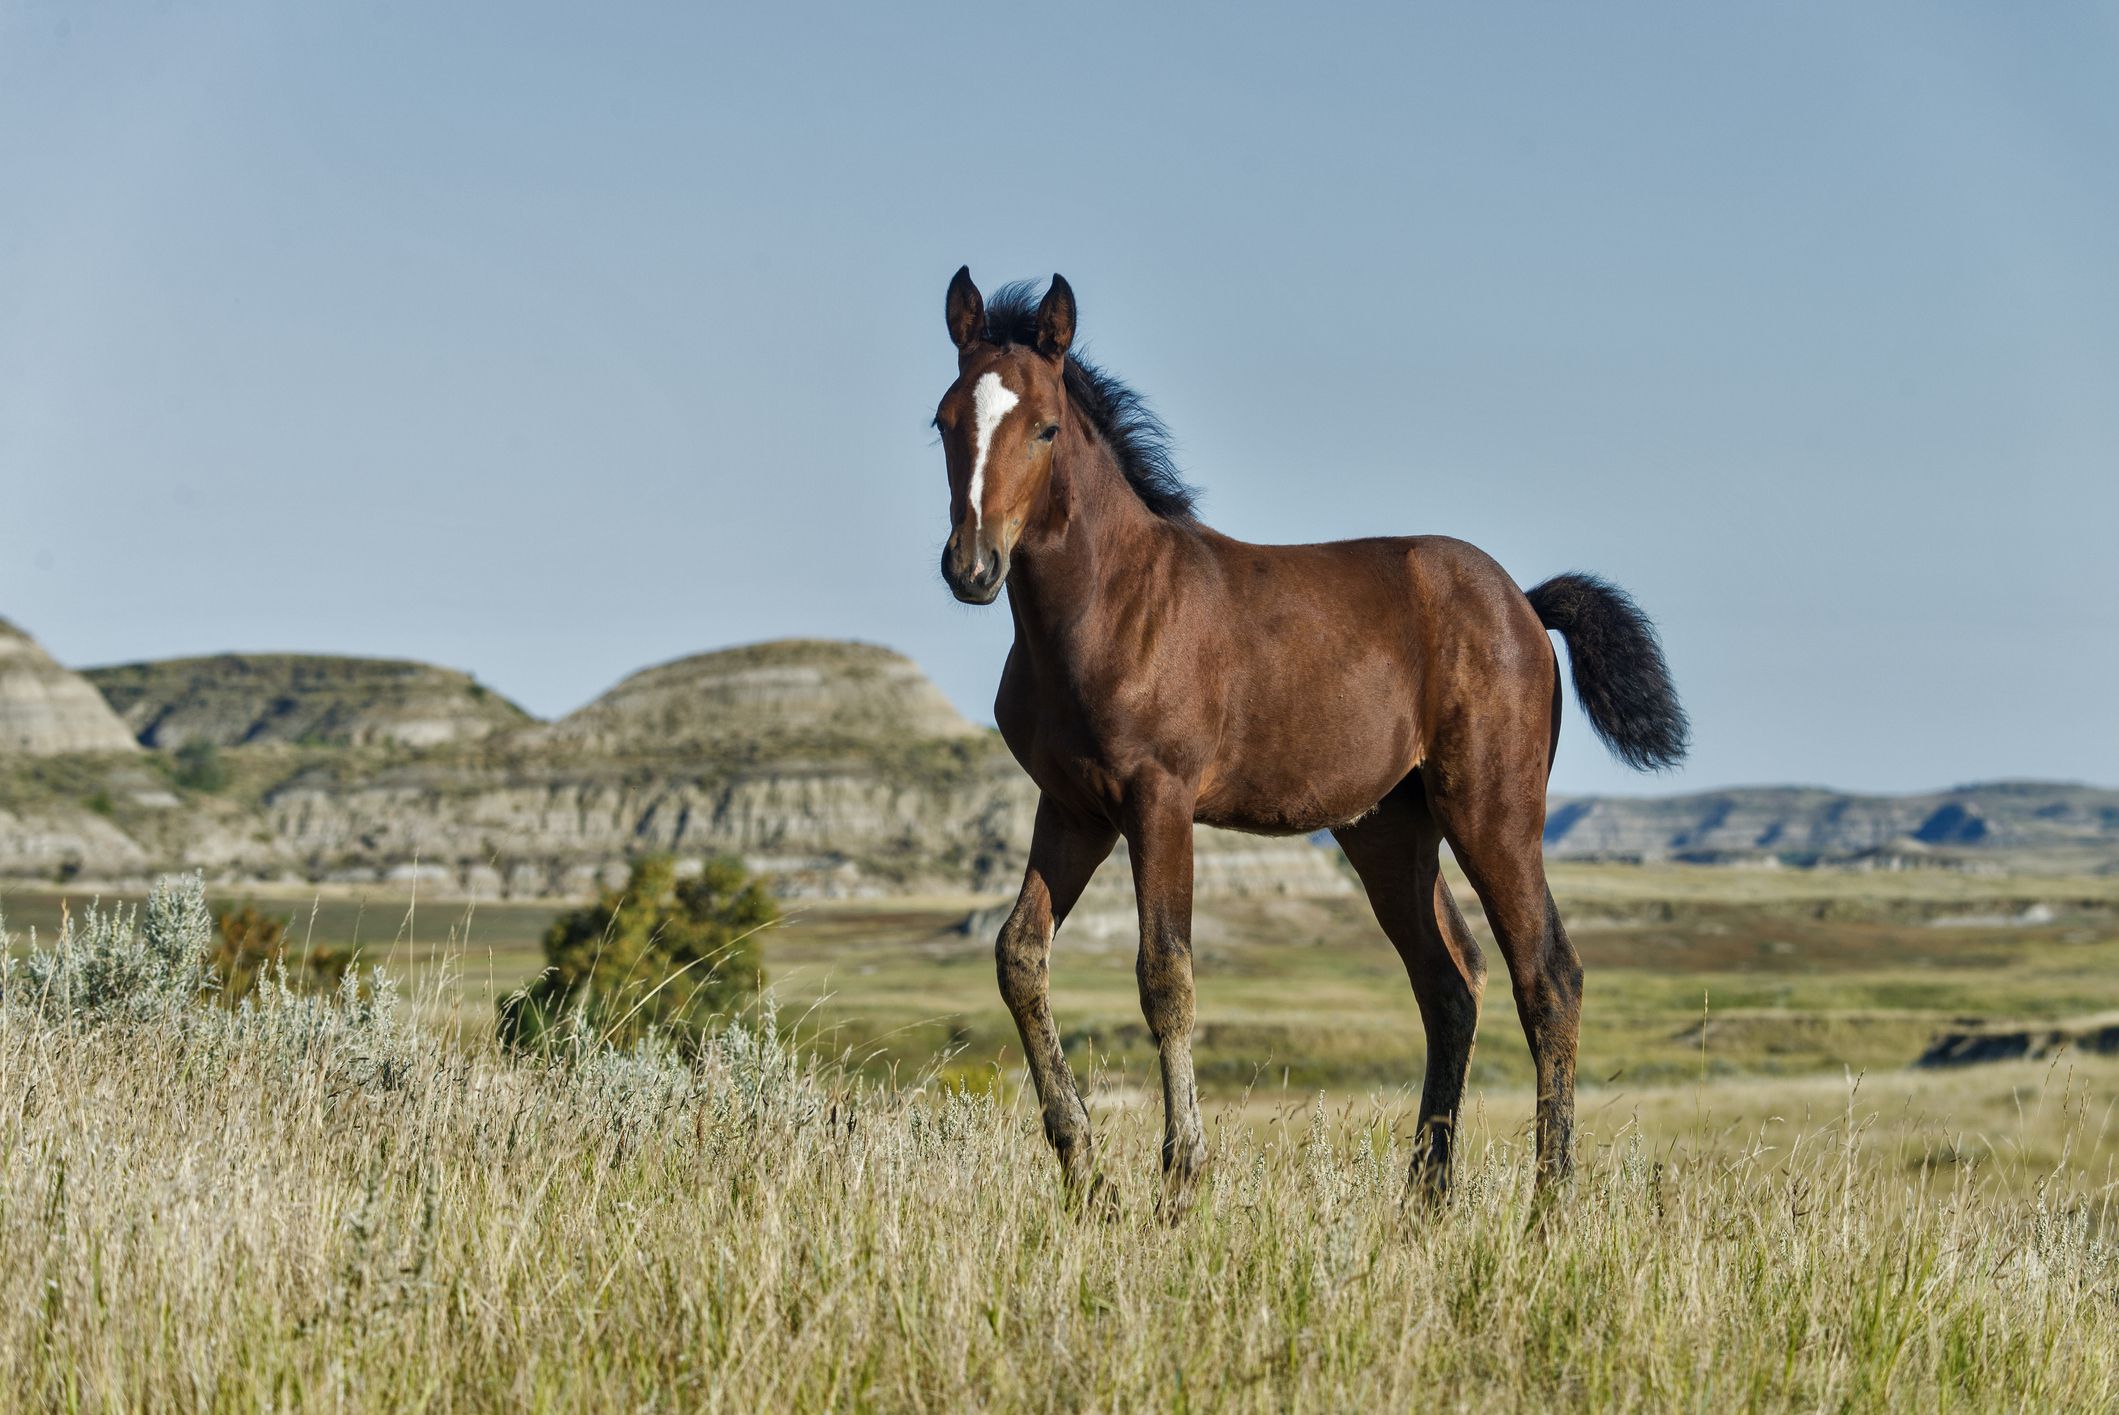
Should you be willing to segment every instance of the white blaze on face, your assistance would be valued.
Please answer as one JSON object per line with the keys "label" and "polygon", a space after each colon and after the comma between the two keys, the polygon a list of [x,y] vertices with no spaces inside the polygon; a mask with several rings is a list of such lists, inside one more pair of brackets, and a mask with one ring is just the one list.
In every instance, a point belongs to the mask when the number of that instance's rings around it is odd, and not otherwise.
{"label": "white blaze on face", "polygon": [[996,372],[986,372],[974,387],[975,436],[975,457],[969,485],[969,495],[975,519],[975,530],[983,530],[983,478],[993,436],[1002,420],[1019,403],[1019,396],[1005,386]]}

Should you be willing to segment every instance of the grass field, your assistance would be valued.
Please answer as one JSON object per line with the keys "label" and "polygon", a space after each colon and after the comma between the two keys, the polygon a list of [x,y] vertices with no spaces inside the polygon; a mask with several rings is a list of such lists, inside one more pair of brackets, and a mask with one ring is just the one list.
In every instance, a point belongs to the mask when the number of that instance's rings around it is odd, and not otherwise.
{"label": "grass field", "polygon": [[[1588,974],[1580,1073],[1587,1087],[1607,1093],[1715,1079],[1894,1070],[1914,1060],[1937,1032],[1963,1017],[2052,1018],[2119,1009],[2119,876],[2064,878],[1558,864],[1553,885]],[[1342,1097],[1399,1089],[1419,1077],[1424,1051],[1416,1008],[1400,965],[1359,898],[1203,904],[1196,928],[1200,1082],[1208,1095],[1325,1090]],[[949,1075],[983,1085],[1013,1077],[1016,1039],[993,982],[991,927],[959,930],[976,899],[798,903],[764,942],[779,1010],[812,1045],[873,1076],[926,1068],[947,1052]],[[535,976],[554,905],[417,901],[382,891],[262,901],[292,919],[295,939],[350,946],[403,979],[434,1020],[477,1031],[491,1020],[493,999]],[[1130,905],[1094,894],[1059,938],[1053,965],[1054,1013],[1077,1066],[1153,1081],[1153,1052],[1137,1004]],[[1499,962],[1488,949],[1493,978],[1474,1066],[1475,1084],[1504,1089],[1528,1083],[1529,1065]],[[14,932],[55,929],[63,902],[80,909],[87,895],[13,890],[0,898]],[[1471,892],[1458,882],[1476,931],[1487,938]]]}
{"label": "grass field", "polygon": [[[526,1066],[490,1046],[491,996],[533,972],[544,909],[481,907],[452,945],[464,910],[329,900],[315,910],[318,941],[359,940],[409,982],[406,1004],[362,1011],[288,997],[236,1018],[186,1001],[59,1006],[11,981],[0,1010],[0,1264],[19,1276],[0,1312],[0,1382],[24,1404],[63,1409],[1314,1408],[2108,1408],[2119,1400],[2119,1254],[2110,1237],[2118,1063],[2097,1057],[1919,1072],[1906,1063],[1956,1016],[2064,1015],[2119,1007],[2118,882],[1577,868],[1556,878],[1590,971],[1580,1183],[1541,1223],[1528,1206],[1522,1049],[1505,993],[1491,998],[1458,1201],[1438,1216],[1404,1205],[1401,1176],[1420,1053],[1416,1016],[1393,957],[1351,904],[1291,902],[1202,918],[1198,968],[1214,1168],[1197,1211],[1174,1228],[1157,1219],[1153,1181],[1157,1122],[1122,921],[1084,917],[1061,941],[1056,1006],[1092,1088],[1113,1205],[1069,1209],[1017,1084],[985,939],[951,932],[962,904],[811,907],[770,941],[783,1028],[737,1034],[692,1068],[642,1056]],[[50,944],[56,899],[8,895],[8,927]],[[81,977],[149,976],[104,960]]]}

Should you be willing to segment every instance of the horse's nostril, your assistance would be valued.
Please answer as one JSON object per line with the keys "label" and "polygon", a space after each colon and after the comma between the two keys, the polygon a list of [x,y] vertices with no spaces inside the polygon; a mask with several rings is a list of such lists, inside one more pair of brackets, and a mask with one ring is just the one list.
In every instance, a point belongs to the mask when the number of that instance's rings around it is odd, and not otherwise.
{"label": "horse's nostril", "polygon": [[972,546],[968,557],[954,553],[954,548],[946,548],[943,557],[943,578],[959,590],[984,596],[999,585],[1004,574],[1005,558],[997,548],[985,549]]}

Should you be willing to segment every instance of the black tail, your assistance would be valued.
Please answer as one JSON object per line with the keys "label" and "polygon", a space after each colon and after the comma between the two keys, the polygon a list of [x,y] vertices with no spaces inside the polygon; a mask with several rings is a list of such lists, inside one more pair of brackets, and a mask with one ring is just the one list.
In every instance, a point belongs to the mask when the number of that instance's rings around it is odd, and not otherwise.
{"label": "black tail", "polygon": [[1625,591],[1596,576],[1574,573],[1557,576],[1528,591],[1529,601],[1547,629],[1559,632],[1567,642],[1574,686],[1593,730],[1616,756],[1638,770],[1660,770],[1681,762],[1689,744],[1689,722],[1680,704],[1653,623]]}

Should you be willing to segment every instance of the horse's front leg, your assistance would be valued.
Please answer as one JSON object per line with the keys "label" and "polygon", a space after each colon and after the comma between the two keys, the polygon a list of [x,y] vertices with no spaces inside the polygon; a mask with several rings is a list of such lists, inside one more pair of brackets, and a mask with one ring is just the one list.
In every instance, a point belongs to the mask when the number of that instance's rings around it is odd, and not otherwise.
{"label": "horse's front leg", "polygon": [[1106,824],[1077,819],[1048,798],[1041,798],[1036,817],[1029,861],[1019,899],[997,940],[996,961],[1000,992],[1017,1025],[1030,1075],[1040,1102],[1046,1136],[1058,1155],[1068,1187],[1079,1191],[1089,1179],[1094,1165],[1089,1120],[1056,1030],[1049,1004],[1049,961],[1054,935],[1095,871],[1110,852],[1118,832]]}
{"label": "horse's front leg", "polygon": [[1194,984],[1191,949],[1193,857],[1193,793],[1165,783],[1134,794],[1125,827],[1136,890],[1141,936],[1136,972],[1144,1015],[1160,1055],[1165,1118],[1162,1160],[1167,1214],[1174,1218],[1185,1212],[1207,1159],[1191,1052],[1194,1023]]}

